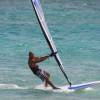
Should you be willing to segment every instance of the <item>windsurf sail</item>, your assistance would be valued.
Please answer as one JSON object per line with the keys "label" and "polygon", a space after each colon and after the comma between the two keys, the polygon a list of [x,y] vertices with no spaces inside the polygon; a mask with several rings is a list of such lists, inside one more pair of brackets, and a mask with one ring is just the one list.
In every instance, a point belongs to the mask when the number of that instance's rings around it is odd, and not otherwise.
{"label": "windsurf sail", "polygon": [[[33,7],[37,18],[42,31],[47,42],[49,46],[52,53],[53,53],[57,52],[57,50],[52,38],[52,37],[47,26],[44,15],[41,5],[39,0],[31,0],[32,4]],[[71,83],[68,78],[64,70],[64,68],[61,60],[58,53],[56,53],[54,56],[55,59],[57,63],[63,74],[67,80],[70,85],[71,85]]]}

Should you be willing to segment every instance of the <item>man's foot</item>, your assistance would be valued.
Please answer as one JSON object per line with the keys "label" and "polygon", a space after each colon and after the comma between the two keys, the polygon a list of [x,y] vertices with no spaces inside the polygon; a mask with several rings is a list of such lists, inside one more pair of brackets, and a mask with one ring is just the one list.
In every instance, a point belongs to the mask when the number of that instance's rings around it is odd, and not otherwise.
{"label": "man's foot", "polygon": [[53,89],[59,89],[61,88],[56,87],[53,87]]}

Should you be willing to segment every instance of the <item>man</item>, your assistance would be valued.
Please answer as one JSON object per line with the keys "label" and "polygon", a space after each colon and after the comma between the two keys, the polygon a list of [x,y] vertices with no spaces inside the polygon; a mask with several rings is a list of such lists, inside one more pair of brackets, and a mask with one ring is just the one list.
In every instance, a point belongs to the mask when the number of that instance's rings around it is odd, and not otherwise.
{"label": "man", "polygon": [[46,88],[49,84],[53,89],[60,89],[58,88],[52,84],[52,82],[48,79],[50,78],[50,74],[47,72],[39,68],[39,66],[37,64],[41,62],[46,60],[48,58],[56,54],[57,53],[52,53],[49,55],[42,57],[37,57],[31,52],[29,52],[29,55],[28,64],[33,73],[37,76],[43,81],[45,81],[45,86]]}

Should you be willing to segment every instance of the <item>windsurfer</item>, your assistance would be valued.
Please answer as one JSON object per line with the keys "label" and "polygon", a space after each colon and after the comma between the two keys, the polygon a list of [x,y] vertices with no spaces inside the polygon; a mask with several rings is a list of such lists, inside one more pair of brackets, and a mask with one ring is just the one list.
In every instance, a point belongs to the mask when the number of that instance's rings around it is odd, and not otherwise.
{"label": "windsurfer", "polygon": [[39,68],[40,67],[36,64],[46,60],[48,58],[53,56],[58,52],[52,53],[49,55],[41,57],[37,57],[31,52],[29,52],[29,55],[28,64],[33,73],[37,76],[44,82],[45,80],[45,86],[46,88],[49,84],[53,89],[60,89],[53,85],[54,84],[50,81],[49,77],[50,79],[50,74],[47,72]]}

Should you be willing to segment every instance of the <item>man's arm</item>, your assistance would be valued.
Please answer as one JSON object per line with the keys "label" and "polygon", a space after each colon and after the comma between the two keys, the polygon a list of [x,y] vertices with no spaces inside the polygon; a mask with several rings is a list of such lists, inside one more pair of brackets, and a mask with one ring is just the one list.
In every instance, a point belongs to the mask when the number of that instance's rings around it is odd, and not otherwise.
{"label": "man's arm", "polygon": [[50,57],[49,54],[48,56],[38,57],[36,57],[35,62],[36,63],[42,62],[43,61]]}
{"label": "man's arm", "polygon": [[57,52],[55,52],[50,54],[46,56],[45,56],[38,58],[40,57],[36,57],[35,62],[36,63],[38,63],[43,61],[50,57],[54,56],[54,54],[55,56]]}

